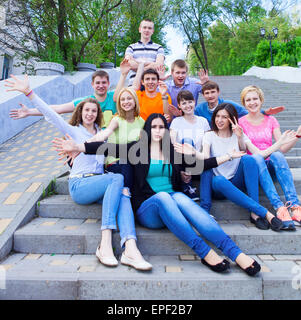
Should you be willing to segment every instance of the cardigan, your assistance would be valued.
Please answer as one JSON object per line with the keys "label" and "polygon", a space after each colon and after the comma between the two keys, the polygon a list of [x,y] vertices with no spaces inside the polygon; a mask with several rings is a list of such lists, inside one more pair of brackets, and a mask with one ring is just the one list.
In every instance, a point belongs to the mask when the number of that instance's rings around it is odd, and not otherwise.
{"label": "cardigan", "polygon": [[[147,145],[146,143],[140,140],[125,144],[113,144],[101,142],[96,142],[84,143],[85,147],[85,154],[100,154],[116,156],[129,162],[133,165],[134,184],[131,190],[132,194],[131,201],[135,213],[143,202],[155,194],[155,193],[146,180],[148,174],[150,163],[150,152],[141,154],[140,150],[144,150]],[[171,152],[170,155],[170,163],[172,167],[171,183],[174,191],[181,192],[182,190],[182,182],[180,172],[189,167],[194,167],[198,161],[203,162],[203,166],[204,170],[210,169],[218,166],[216,159],[216,157],[209,158],[204,160],[199,160],[192,156],[184,156],[181,154],[176,152],[170,143]],[[136,151],[136,156],[139,161],[130,161],[134,151]]]}

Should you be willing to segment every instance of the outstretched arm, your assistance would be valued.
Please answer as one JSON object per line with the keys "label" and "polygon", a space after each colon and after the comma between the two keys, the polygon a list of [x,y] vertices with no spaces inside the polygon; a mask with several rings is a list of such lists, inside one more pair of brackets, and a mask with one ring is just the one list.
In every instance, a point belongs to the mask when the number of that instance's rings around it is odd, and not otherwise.
{"label": "outstretched arm", "polygon": [[48,105],[33,92],[30,88],[28,77],[26,74],[23,80],[18,78],[11,74],[11,80],[5,80],[5,87],[11,88],[6,91],[18,91],[25,94],[37,108],[46,118],[50,122],[60,130],[64,134],[68,133],[73,135],[75,127],[71,126]]}

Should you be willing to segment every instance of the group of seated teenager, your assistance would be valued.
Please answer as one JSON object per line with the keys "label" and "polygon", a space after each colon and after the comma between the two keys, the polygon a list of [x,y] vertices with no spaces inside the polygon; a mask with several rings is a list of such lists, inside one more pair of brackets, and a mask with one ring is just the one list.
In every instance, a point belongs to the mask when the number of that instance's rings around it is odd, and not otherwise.
{"label": "group of seated teenager", "polygon": [[[18,119],[31,115],[42,115],[66,137],[56,138],[53,143],[59,153],[67,155],[72,163],[69,178],[69,190],[71,198],[78,204],[102,203],[101,226],[101,240],[96,250],[96,256],[103,265],[115,268],[118,264],[112,246],[112,230],[119,229],[122,249],[121,263],[143,271],[152,270],[152,265],[144,259],[137,246],[135,222],[147,228],[156,229],[167,227],[174,235],[185,243],[201,258],[201,262],[215,272],[224,272],[230,268],[230,263],[215,252],[205,240],[213,244],[250,276],[256,275],[261,268],[257,261],[245,254],[223,230],[210,213],[212,197],[219,199],[227,198],[250,212],[250,220],[258,229],[295,230],[295,225],[301,226],[301,207],[295,189],[291,172],[283,154],[291,149],[301,136],[301,125],[297,131],[288,130],[281,134],[279,122],[271,115],[283,110],[282,106],[261,111],[265,96],[258,87],[250,86],[241,91],[241,105],[219,98],[219,85],[209,80],[208,72],[199,72],[200,81],[187,77],[188,68],[184,60],[176,60],[172,65],[171,72],[172,80],[166,81],[160,53],[153,63],[127,54],[120,65],[120,78],[115,91],[108,91],[110,84],[108,75],[104,70],[96,71],[92,76],[93,95],[60,105],[48,105],[31,89],[27,75],[22,79],[13,76],[5,82],[10,91],[19,91],[26,95],[35,108],[25,106],[11,111],[11,118]],[[153,29],[153,22],[145,20],[140,24],[141,41],[130,49],[135,53]],[[259,185],[263,188],[275,211],[271,212],[259,203]],[[272,182],[275,178],[279,181],[287,202],[282,202]],[[194,201],[197,197],[191,181],[196,178],[200,181],[200,204]],[[68,124],[59,114],[74,111]],[[129,71],[134,74],[129,87],[124,87]],[[207,101],[196,106],[200,92]],[[148,41],[148,45],[153,48],[154,43]]]}

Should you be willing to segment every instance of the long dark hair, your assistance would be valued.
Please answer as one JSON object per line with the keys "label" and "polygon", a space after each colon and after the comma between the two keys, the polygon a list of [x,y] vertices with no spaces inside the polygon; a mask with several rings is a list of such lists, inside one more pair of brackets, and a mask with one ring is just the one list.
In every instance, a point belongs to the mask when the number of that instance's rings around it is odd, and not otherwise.
{"label": "long dark hair", "polygon": [[[160,148],[163,154],[164,159],[164,163],[169,163],[167,164],[173,163],[174,159],[174,149],[171,143],[170,134],[167,121],[163,115],[159,113],[152,113],[146,120],[143,128],[144,132],[144,139],[146,138],[147,140],[149,159],[150,157],[151,133],[151,129],[152,121],[155,119],[159,118],[163,121],[165,130],[164,136],[160,142]],[[164,167],[163,165],[163,169],[164,171]]]}
{"label": "long dark hair", "polygon": [[[211,127],[213,131],[217,133],[219,130],[216,125],[215,123],[215,119],[217,114],[220,110],[226,110],[229,115],[229,117],[234,124],[235,122],[235,118],[238,123],[238,116],[237,111],[233,105],[229,103],[220,103],[215,109],[212,116],[211,123]],[[230,122],[230,131],[232,128],[232,126]]]}

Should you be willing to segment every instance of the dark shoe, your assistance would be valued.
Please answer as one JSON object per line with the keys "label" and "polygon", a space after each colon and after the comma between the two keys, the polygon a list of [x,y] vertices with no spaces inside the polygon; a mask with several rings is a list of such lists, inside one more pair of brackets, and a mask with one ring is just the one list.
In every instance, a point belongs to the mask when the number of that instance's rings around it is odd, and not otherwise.
{"label": "dark shoe", "polygon": [[254,224],[255,224],[255,226],[259,229],[264,230],[268,230],[270,227],[270,225],[268,221],[264,218],[260,217],[257,219],[256,220],[254,219],[250,216],[250,222]]}
{"label": "dark shoe", "polygon": [[258,262],[254,260],[253,264],[249,267],[248,267],[245,269],[242,268],[238,265],[240,268],[250,276],[255,276],[259,271],[260,273],[261,268],[260,264],[256,263]]}
{"label": "dark shoe", "polygon": [[201,259],[201,262],[212,270],[212,271],[220,273],[225,271],[229,269],[230,268],[230,264],[225,258],[222,262],[215,265],[211,265],[208,263],[203,259]]}
{"label": "dark shoe", "polygon": [[270,225],[271,229],[274,231],[278,231],[283,228],[283,224],[281,220],[279,218],[275,217],[273,218],[272,219]]}

